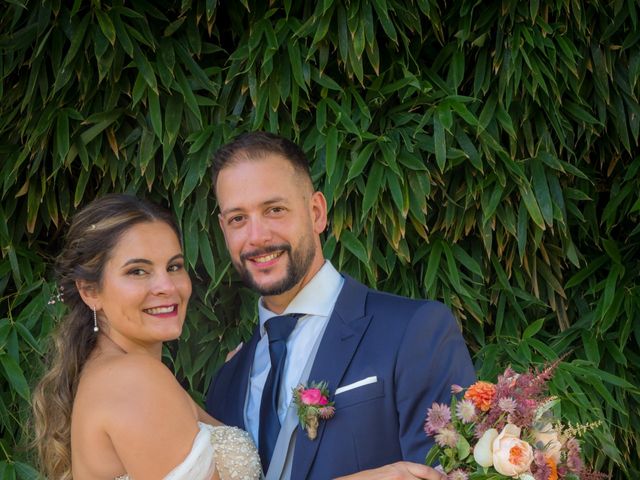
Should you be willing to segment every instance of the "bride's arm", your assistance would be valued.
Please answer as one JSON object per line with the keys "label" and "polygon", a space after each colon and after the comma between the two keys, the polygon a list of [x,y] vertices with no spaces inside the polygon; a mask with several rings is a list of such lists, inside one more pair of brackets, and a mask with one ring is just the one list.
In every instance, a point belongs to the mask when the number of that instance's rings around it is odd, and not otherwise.
{"label": "bride's arm", "polygon": [[[108,386],[107,412],[103,422],[105,431],[111,439],[115,450],[130,477],[140,480],[155,480],[163,478],[184,460],[190,452],[199,429],[197,424],[200,414],[187,394],[178,383],[173,375],[161,362],[143,355],[127,355],[122,358],[120,365],[114,365],[113,375]],[[198,477],[204,480],[212,478],[210,474],[206,477]]]}
{"label": "bride's arm", "polygon": [[193,401],[193,405],[196,409],[198,418],[198,421],[214,426],[219,426],[223,425],[223,423],[211,416],[204,410]]}

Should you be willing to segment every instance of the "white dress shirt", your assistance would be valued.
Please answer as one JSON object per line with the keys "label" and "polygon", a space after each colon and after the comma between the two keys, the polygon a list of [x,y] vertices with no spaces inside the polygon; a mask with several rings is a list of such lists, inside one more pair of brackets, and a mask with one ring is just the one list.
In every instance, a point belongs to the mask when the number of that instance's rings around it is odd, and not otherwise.
{"label": "white dress shirt", "polygon": [[[292,389],[300,383],[301,375],[310,353],[324,331],[344,282],[343,278],[327,259],[322,267],[304,288],[294,298],[282,314],[302,314],[287,341],[287,355],[279,393],[278,414],[282,424],[292,397]],[[257,344],[252,369],[249,380],[248,396],[245,411],[245,425],[257,446],[258,437],[261,397],[270,368],[270,359],[268,345],[268,339],[264,325],[267,320],[277,315],[263,306],[262,297],[258,303],[258,308],[261,337]]]}

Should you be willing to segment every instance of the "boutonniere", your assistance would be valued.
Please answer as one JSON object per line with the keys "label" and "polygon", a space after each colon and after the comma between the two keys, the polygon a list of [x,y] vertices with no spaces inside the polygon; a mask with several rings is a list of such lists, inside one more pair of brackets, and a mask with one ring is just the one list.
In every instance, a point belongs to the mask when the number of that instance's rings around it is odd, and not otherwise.
{"label": "boutonniere", "polygon": [[301,427],[306,430],[309,439],[314,440],[317,435],[317,430],[320,419],[326,420],[331,418],[335,412],[334,402],[329,402],[329,393],[326,382],[312,382],[309,387],[302,384],[293,389],[293,400],[297,408],[297,413]]}

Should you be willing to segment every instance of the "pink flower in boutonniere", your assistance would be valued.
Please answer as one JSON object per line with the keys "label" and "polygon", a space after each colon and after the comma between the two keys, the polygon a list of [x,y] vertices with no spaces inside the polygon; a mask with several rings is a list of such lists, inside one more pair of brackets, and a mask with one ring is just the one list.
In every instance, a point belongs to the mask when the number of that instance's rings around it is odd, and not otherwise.
{"label": "pink flower in boutonniere", "polygon": [[310,387],[301,384],[293,389],[293,400],[297,408],[297,412],[301,427],[305,429],[309,438],[313,441],[317,435],[317,429],[319,425],[319,419],[325,420],[330,418],[335,414],[334,402],[329,402],[329,393],[326,382],[312,383]]}

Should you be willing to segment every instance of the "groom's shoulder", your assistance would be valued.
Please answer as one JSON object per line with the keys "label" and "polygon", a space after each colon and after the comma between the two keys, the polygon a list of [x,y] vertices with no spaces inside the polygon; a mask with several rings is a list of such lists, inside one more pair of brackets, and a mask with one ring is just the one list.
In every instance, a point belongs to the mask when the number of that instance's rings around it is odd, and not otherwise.
{"label": "groom's shoulder", "polygon": [[368,286],[346,275],[345,276],[346,283],[353,289],[359,289],[366,293],[366,309],[367,313],[375,313],[381,311],[389,311],[397,315],[405,316],[415,311],[427,312],[433,315],[438,315],[451,316],[451,310],[445,305],[439,301],[422,298],[412,298],[376,289]]}

